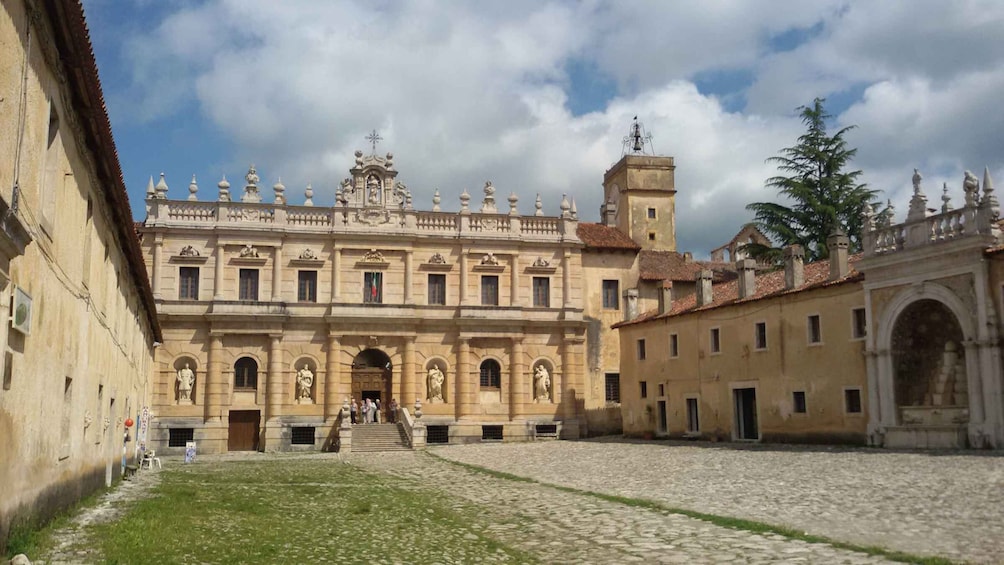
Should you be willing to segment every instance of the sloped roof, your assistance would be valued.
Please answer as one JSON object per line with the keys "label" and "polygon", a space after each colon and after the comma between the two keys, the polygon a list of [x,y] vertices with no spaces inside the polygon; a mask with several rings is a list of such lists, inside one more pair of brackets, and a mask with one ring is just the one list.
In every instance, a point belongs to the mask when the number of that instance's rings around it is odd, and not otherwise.
{"label": "sloped roof", "polygon": [[735,278],[734,268],[726,263],[703,261],[694,261],[677,252],[665,251],[642,250],[639,255],[639,277],[643,280],[654,281],[663,280],[693,282],[699,272],[706,269],[713,271],[713,282],[722,282]]}
{"label": "sloped roof", "polygon": [[617,328],[690,313],[725,307],[733,304],[744,303],[789,294],[793,294],[820,288],[864,280],[864,276],[853,268],[862,255],[858,254],[849,257],[850,269],[847,275],[839,279],[829,280],[829,260],[817,261],[804,266],[804,285],[794,289],[785,289],[783,268],[756,276],[756,291],[753,296],[742,299],[738,299],[738,279],[713,285],[713,303],[698,307],[696,301],[696,294],[691,294],[678,299],[674,299],[671,311],[660,315],[657,310],[650,311],[632,320],[616,323],[612,327]]}
{"label": "sloped roof", "polygon": [[577,235],[581,241],[585,244],[587,249],[608,249],[636,251],[642,248],[626,234],[616,228],[597,223],[593,223],[579,222],[577,226]]}

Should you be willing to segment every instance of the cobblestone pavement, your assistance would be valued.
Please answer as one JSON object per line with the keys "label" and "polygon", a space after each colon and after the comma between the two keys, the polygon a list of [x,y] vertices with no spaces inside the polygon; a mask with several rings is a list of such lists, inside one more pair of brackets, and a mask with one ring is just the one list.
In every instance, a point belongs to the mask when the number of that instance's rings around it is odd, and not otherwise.
{"label": "cobblestone pavement", "polygon": [[[980,563],[1004,563],[1004,457],[979,453],[928,454],[862,449],[779,447],[605,440],[571,441],[435,447],[430,452],[448,459],[502,471],[548,483],[626,497],[650,499],[675,507],[789,527],[841,541]],[[799,545],[791,542],[738,541],[751,535],[718,530],[676,518],[630,517],[637,510],[606,508],[610,520],[625,519],[625,527],[653,534],[643,542],[638,538],[641,549],[660,544],[687,547],[687,537],[655,536],[665,526],[681,523],[729,541],[724,546],[710,545],[705,548],[714,553],[734,545],[751,545],[778,558]],[[577,528],[589,523],[589,509],[582,509],[571,522]],[[585,536],[600,541],[612,535],[601,526]],[[701,546],[709,536],[698,536],[691,546]],[[466,496],[490,496],[473,491]],[[815,563],[816,558],[795,554]]]}
{"label": "cobblestone pavement", "polygon": [[[845,564],[886,563],[882,558],[835,548],[826,544],[812,544],[773,534],[764,535],[721,527],[685,516],[604,501],[587,495],[566,492],[545,485],[501,479],[465,470],[421,452],[352,454],[349,459],[351,463],[370,470],[413,480],[418,487],[441,490],[445,500],[461,505],[474,503],[482,510],[484,518],[492,524],[486,533],[509,545],[533,554],[544,563],[812,563]],[[508,445],[439,450],[435,453],[482,464],[496,460],[506,461],[511,451]],[[540,451],[540,455],[556,466],[561,464],[552,452]],[[552,448],[564,444],[551,443]]]}

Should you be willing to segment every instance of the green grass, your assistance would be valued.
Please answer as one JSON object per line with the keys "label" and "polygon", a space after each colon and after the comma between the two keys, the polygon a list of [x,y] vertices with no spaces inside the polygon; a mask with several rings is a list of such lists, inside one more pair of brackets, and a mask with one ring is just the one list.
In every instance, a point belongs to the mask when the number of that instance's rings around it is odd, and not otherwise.
{"label": "green grass", "polygon": [[409,481],[382,477],[333,460],[274,460],[196,464],[162,471],[162,480],[150,497],[135,501],[117,521],[88,527],[89,538],[96,548],[87,559],[112,563],[356,563],[360,562],[535,563],[535,557],[498,541],[486,533],[488,525],[475,507],[456,506]]}
{"label": "green grass", "polygon": [[49,550],[55,545],[54,532],[69,525],[72,516],[79,510],[89,508],[98,504],[102,495],[116,486],[119,480],[109,488],[103,487],[81,499],[72,507],[60,512],[45,522],[21,520],[13,524],[8,536],[4,559],[9,560],[15,555],[22,554],[33,556]]}
{"label": "green grass", "polygon": [[939,557],[919,556],[874,546],[865,546],[841,541],[789,528],[751,520],[724,516],[674,507],[653,500],[626,497],[601,493],[548,483],[474,465],[450,460],[427,451],[432,457],[462,468],[500,479],[543,485],[562,491],[652,511],[683,515],[727,528],[762,534],[775,534],[790,539],[811,543],[827,544],[837,548],[883,557],[893,561],[923,565],[951,565],[953,561]]}

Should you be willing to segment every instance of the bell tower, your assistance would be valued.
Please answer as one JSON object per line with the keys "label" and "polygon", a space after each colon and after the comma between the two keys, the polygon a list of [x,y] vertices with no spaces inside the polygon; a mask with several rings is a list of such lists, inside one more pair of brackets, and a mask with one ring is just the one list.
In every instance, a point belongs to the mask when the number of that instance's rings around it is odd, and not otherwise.
{"label": "bell tower", "polygon": [[651,250],[676,251],[675,224],[675,167],[673,157],[655,156],[651,141],[651,134],[646,134],[643,125],[635,118],[628,135],[624,139],[624,155],[604,174],[604,203],[601,207],[601,221],[606,225],[615,227],[631,237],[642,249]]}

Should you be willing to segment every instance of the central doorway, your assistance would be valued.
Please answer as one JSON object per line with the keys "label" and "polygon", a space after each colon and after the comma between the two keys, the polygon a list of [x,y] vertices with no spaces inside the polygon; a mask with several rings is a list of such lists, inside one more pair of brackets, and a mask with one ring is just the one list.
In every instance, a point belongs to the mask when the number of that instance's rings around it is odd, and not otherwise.
{"label": "central doorway", "polygon": [[229,414],[228,451],[257,451],[259,447],[260,419],[260,410],[243,410],[239,411],[231,410]]}
{"label": "central doorway", "polygon": [[737,439],[746,440],[755,440],[759,439],[757,420],[756,399],[755,388],[738,388],[733,390],[735,413],[735,434]]}
{"label": "central doorway", "polygon": [[389,356],[380,349],[367,349],[360,352],[352,361],[352,383],[351,387],[352,397],[362,404],[367,399],[372,401],[379,400],[381,407],[380,422],[386,422],[387,405],[391,399],[392,379],[392,366]]}

